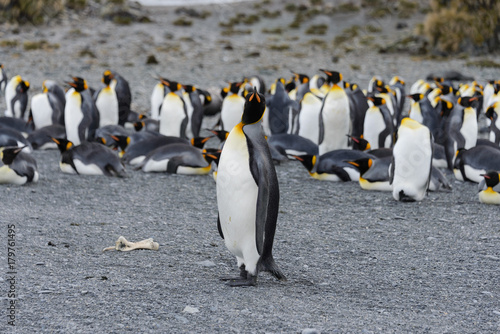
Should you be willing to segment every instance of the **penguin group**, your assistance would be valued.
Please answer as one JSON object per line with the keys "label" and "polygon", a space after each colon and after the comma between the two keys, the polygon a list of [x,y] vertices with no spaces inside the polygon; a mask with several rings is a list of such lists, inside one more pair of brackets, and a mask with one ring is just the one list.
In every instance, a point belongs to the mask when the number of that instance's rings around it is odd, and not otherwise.
{"label": "penguin group", "polygon": [[[251,76],[229,82],[216,93],[173,78],[155,76],[148,111],[140,114],[132,109],[132,95],[128,81],[115,71],[108,70],[89,79],[101,80],[94,89],[83,76],[72,75],[63,83],[48,78],[41,85],[41,92],[29,97],[30,83],[18,74],[10,79],[1,64],[0,83],[7,108],[0,119],[0,182],[19,185],[40,180],[37,164],[30,152],[34,150],[60,149],[60,171],[67,174],[127,177],[127,169],[149,173],[171,173],[189,175],[214,175],[218,209],[217,228],[228,249],[236,258],[240,272],[239,276],[226,278],[230,286],[251,286],[257,284],[258,273],[266,270],[279,280],[287,279],[274,260],[272,251],[279,207],[279,186],[275,169],[276,164],[303,164],[309,176],[321,181],[356,182],[362,190],[390,192],[395,200],[403,202],[423,201],[429,191],[451,190],[450,179],[478,184],[478,200],[486,204],[500,204],[500,81],[489,81],[483,86],[478,81],[460,83],[437,77],[416,81],[409,88],[401,77],[395,76],[386,81],[380,77],[373,77],[365,86],[349,81],[338,70],[321,68],[313,75],[291,72],[289,79],[279,77],[267,87],[261,76]],[[486,124],[487,130],[481,139],[481,123]]]}

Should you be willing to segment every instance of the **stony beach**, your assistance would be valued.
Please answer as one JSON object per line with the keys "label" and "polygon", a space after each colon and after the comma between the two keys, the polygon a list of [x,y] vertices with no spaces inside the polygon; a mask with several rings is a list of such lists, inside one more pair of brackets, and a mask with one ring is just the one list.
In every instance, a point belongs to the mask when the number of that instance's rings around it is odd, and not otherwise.
{"label": "stony beach", "polygon": [[[292,161],[276,166],[282,195],[273,255],[289,281],[279,282],[267,273],[261,273],[256,288],[229,288],[218,278],[238,273],[236,262],[217,233],[217,207],[214,181],[211,177],[144,173],[127,166],[128,177],[121,178],[66,175],[59,170],[59,151],[34,151],[41,177],[37,184],[0,187],[0,216],[3,250],[0,254],[2,311],[0,332],[33,333],[446,333],[498,333],[500,329],[500,231],[498,207],[483,205],[478,201],[476,184],[456,182],[452,174],[446,174],[454,189],[430,193],[421,203],[397,203],[388,192],[363,192],[357,183],[322,182],[311,178],[299,163]],[[19,74],[31,83],[30,96],[41,91],[42,81],[50,78],[64,84],[71,74],[84,77],[96,87],[104,70],[112,68],[128,80],[132,90],[134,111],[149,114],[149,99],[157,75],[204,88],[221,89],[227,82],[258,73],[270,85],[277,77],[290,77],[292,71],[313,75],[322,67],[341,71],[346,80],[365,86],[374,74],[388,80],[396,74],[404,78],[408,85],[432,72],[455,70],[481,81],[500,77],[500,69],[469,66],[471,62],[485,57],[435,59],[403,53],[379,54],[378,48],[404,37],[424,16],[420,13],[403,20],[392,14],[380,19],[369,18],[365,11],[313,16],[298,29],[287,28],[295,14],[284,10],[280,1],[199,6],[142,8],[152,22],[120,25],[99,18],[97,6],[80,13],[72,12],[41,27],[3,24],[0,30],[1,58],[9,77]],[[9,277],[7,249],[8,225],[15,225],[16,293],[16,327],[7,325]],[[160,244],[159,251],[103,252],[104,247],[113,246],[120,235],[133,242],[151,237]],[[239,13],[261,15],[257,23],[235,25],[230,33],[218,23],[229,21]],[[358,35],[340,46],[333,45],[332,40],[351,26],[358,26]],[[307,27],[324,23],[328,28],[324,35],[307,35]],[[193,17],[188,8],[207,13],[207,18]],[[263,9],[282,13],[275,18],[262,16]],[[190,26],[174,25],[179,16],[191,22]],[[159,64],[145,64],[149,56],[154,56]],[[217,120],[208,117],[204,125],[209,128]],[[399,22],[407,23],[409,28],[395,29]],[[40,48],[28,49],[31,42],[37,42]],[[380,28],[375,33],[369,32],[368,25]],[[6,109],[1,95],[0,110]],[[281,27],[279,34],[268,32]]]}

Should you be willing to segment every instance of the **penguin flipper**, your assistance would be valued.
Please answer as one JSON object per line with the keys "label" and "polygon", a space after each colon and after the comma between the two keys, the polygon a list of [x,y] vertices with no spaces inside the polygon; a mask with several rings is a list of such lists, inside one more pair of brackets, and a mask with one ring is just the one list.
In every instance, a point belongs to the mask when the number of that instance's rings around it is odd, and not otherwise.
{"label": "penguin flipper", "polygon": [[217,222],[217,226],[219,234],[220,235],[223,240],[224,238],[224,236],[222,230],[220,221],[220,217],[218,213]]}

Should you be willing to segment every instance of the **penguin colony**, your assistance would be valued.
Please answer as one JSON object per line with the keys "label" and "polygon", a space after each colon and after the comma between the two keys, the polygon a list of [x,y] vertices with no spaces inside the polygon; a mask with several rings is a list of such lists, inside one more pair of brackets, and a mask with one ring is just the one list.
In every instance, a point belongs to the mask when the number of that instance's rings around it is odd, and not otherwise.
{"label": "penguin colony", "polygon": [[[259,271],[270,271],[278,280],[287,280],[273,259],[272,249],[279,209],[279,187],[274,165],[286,161],[297,160],[314,179],[330,181],[355,181],[364,190],[390,192],[395,200],[404,202],[423,201],[428,191],[452,190],[446,174],[459,180],[478,184],[478,201],[487,204],[500,204],[500,81],[476,82],[453,82],[440,77],[430,77],[407,86],[403,79],[396,76],[387,82],[374,76],[366,87],[347,81],[338,70],[321,69],[315,75],[292,73],[291,79],[277,78],[268,89],[262,79],[256,76],[229,83],[216,95],[198,87],[159,77],[152,90],[149,115],[141,115],[130,109],[132,98],[128,81],[113,70],[102,73],[100,87],[92,89],[85,78],[75,76],[62,85],[52,80],[43,81],[41,93],[28,97],[30,83],[19,75],[9,78],[4,66],[0,65],[0,88],[7,107],[0,120],[0,183],[20,185],[38,181],[40,175],[31,150],[60,149],[60,169],[63,173],[83,175],[127,176],[126,163],[136,170],[194,175],[212,174],[216,182],[218,210],[217,228],[229,251],[236,257],[240,276],[227,278],[229,286],[250,286],[256,284]],[[203,119],[208,108],[216,110],[219,121],[209,137],[200,137]],[[212,137],[220,141],[219,148],[203,148]],[[484,120],[488,126],[481,139],[478,123]]]}

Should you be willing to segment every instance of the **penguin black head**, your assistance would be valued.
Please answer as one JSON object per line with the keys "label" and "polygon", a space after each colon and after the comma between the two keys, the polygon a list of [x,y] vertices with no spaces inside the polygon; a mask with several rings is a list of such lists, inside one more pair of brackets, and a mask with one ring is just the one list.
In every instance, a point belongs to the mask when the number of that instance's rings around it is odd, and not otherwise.
{"label": "penguin black head", "polygon": [[110,136],[116,143],[120,149],[125,150],[126,148],[130,143],[130,137],[126,136],[118,135],[110,135]]}
{"label": "penguin black head", "polygon": [[73,147],[73,143],[70,141],[64,138],[55,138],[51,137],[51,138],[57,145],[61,153],[63,153]]}
{"label": "penguin black head", "polygon": [[183,86],[179,83],[175,81],[171,81],[167,79],[163,79],[163,77],[161,80],[164,85],[168,87],[171,91],[172,92],[174,92],[180,90],[182,87]]}
{"label": "penguin black head", "polygon": [[362,158],[360,159],[359,159],[351,161],[345,161],[348,163],[352,165],[357,168],[360,173],[360,175],[362,175],[367,171],[369,170],[373,163],[373,160],[369,158]]}
{"label": "penguin black head", "polygon": [[424,98],[424,94],[418,93],[414,93],[416,94],[414,94],[406,96],[410,98],[414,101],[417,102]]}
{"label": "penguin black head", "polygon": [[336,71],[332,71],[321,69],[319,70],[323,72],[327,75],[327,82],[329,83],[336,84],[342,81],[342,74]]}
{"label": "penguin black head", "polygon": [[304,155],[298,156],[292,155],[292,157],[301,162],[306,169],[310,172],[312,171],[317,161],[317,157],[314,155]]}
{"label": "penguin black head", "polygon": [[89,88],[88,87],[86,80],[80,77],[71,77],[73,78],[73,82],[68,82],[68,84],[74,88],[76,92],[81,92]]}
{"label": "penguin black head", "polygon": [[242,82],[231,82],[229,86],[228,92],[230,92],[234,94],[238,94],[239,91],[242,84]]}
{"label": "penguin black head", "polygon": [[21,93],[25,93],[29,90],[30,84],[28,81],[21,81],[16,88],[16,91],[19,91]]}
{"label": "penguin black head", "polygon": [[221,153],[221,150],[215,149],[204,149],[202,153],[203,156],[208,163],[214,162],[218,165]]}
{"label": "penguin black head", "polygon": [[452,102],[441,98],[439,98],[442,103],[441,104],[441,111],[440,116],[443,117],[448,117],[451,112],[452,111],[454,106]]}
{"label": "penguin black head", "polygon": [[498,117],[494,110],[496,107],[500,105],[500,102],[495,102],[494,104],[489,107],[488,108],[485,113],[486,116],[493,122],[497,121],[496,120],[496,117]]}
{"label": "penguin black head", "polygon": [[471,107],[472,107],[474,101],[478,99],[476,96],[474,97],[460,97],[457,102],[462,106],[466,108]]}
{"label": "penguin black head", "polygon": [[298,80],[301,84],[305,84],[305,83],[309,82],[309,76],[305,75],[306,74],[301,74],[293,72],[292,72],[294,75],[296,80]]}
{"label": "penguin black head", "polygon": [[203,148],[206,142],[214,136],[209,136],[207,137],[200,137],[192,138],[190,141],[191,145],[196,147],[199,148]]}
{"label": "penguin black head", "polygon": [[225,141],[227,138],[229,134],[229,132],[224,130],[210,130],[210,132],[211,132],[217,136],[221,142]]}
{"label": "penguin black head", "polygon": [[246,125],[247,124],[252,124],[256,123],[261,120],[266,108],[266,103],[264,95],[258,93],[256,88],[253,93],[246,96],[246,101],[244,107],[244,111],[242,117],[242,123]]}
{"label": "penguin black head", "polygon": [[12,163],[16,157],[21,151],[26,146],[20,147],[15,146],[17,147],[5,147],[1,149],[0,150],[0,158],[3,163],[3,164],[8,165],[12,164]]}
{"label": "penguin black head", "polygon": [[103,74],[102,81],[107,87],[111,82],[111,80],[114,79],[114,76],[112,72],[108,70],[106,70]]}
{"label": "penguin black head", "polygon": [[183,87],[185,91],[189,93],[193,92],[197,91],[196,90],[195,86],[191,85],[184,85],[181,87]]}
{"label": "penguin black head", "polygon": [[286,91],[289,92],[290,92],[295,89],[297,85],[296,84],[294,80],[293,79],[291,80],[284,85]]}
{"label": "penguin black head", "polygon": [[367,99],[371,101],[372,101],[375,106],[379,106],[384,104],[387,102],[382,97],[372,96],[367,96]]}
{"label": "penguin black head", "polygon": [[484,177],[487,187],[495,187],[500,181],[499,177],[499,173],[496,171],[489,171],[486,173],[480,175]]}
{"label": "penguin black head", "polygon": [[371,149],[371,146],[369,142],[363,138],[347,135],[350,139],[351,138],[353,145],[352,144],[353,150],[357,150],[364,151]]}

